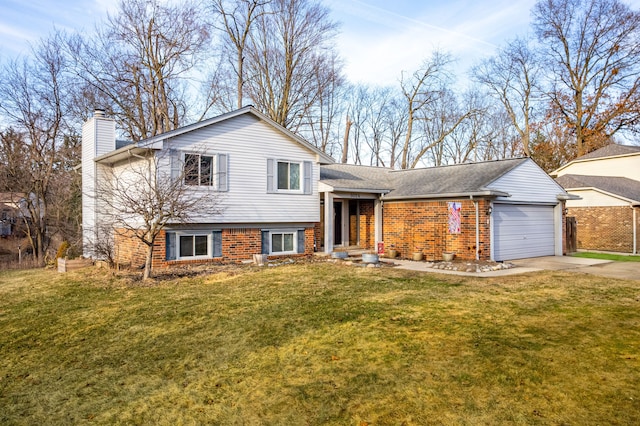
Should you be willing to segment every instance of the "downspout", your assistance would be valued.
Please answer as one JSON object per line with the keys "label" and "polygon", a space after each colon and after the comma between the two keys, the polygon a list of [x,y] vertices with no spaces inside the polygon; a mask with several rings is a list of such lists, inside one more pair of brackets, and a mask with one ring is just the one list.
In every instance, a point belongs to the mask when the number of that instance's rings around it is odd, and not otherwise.
{"label": "downspout", "polygon": [[633,205],[632,208],[633,215],[632,217],[633,223],[632,228],[633,226],[633,255],[637,255],[637,214],[636,209]]}
{"label": "downspout", "polygon": [[480,240],[479,231],[479,208],[478,201],[473,198],[473,194],[469,197],[473,201],[475,209],[475,228],[476,234],[475,255],[475,259],[479,261],[479,238]]}

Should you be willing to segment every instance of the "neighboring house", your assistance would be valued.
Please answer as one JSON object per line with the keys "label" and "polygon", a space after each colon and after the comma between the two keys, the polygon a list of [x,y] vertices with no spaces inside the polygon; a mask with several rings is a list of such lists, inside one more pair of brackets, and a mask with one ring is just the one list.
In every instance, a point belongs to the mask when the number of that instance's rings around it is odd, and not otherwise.
{"label": "neighboring house", "polygon": [[[200,175],[194,179],[191,171],[184,176],[185,184],[193,187],[193,195],[215,192],[217,196],[216,208],[190,224],[174,223],[166,227],[155,248],[153,266],[188,261],[243,261],[261,253],[273,256],[311,254],[314,249],[314,226],[320,219],[318,185],[321,164],[332,163],[332,159],[302,139],[280,126],[252,107],[241,109],[116,149],[115,122],[99,110],[83,125],[82,160],[83,198],[83,252],[86,257],[97,257],[96,247],[103,239],[114,238],[108,231],[109,219],[99,201],[101,168],[116,169],[121,177],[139,161],[147,161],[139,157],[150,150],[161,160],[158,167],[166,170],[194,163],[200,165]],[[138,266],[144,264],[144,247],[133,238],[126,238],[115,232],[113,253],[117,262]]]}
{"label": "neighboring house", "polygon": [[395,248],[402,257],[412,257],[412,252],[421,252],[429,259],[439,259],[443,252],[453,252],[461,259],[490,259],[498,261],[548,255],[562,255],[564,251],[564,202],[570,196],[531,159],[523,158],[409,170],[395,170],[340,164],[322,166],[319,190],[322,194],[323,219],[316,229],[316,238],[327,252],[342,246],[358,246],[370,249],[377,248],[377,243],[384,242],[384,249]]}
{"label": "neighboring house", "polygon": [[611,251],[637,254],[640,240],[638,234],[640,226],[640,146],[631,146],[611,144],[574,160],[550,173],[566,190],[581,199],[567,201],[568,215],[576,218],[577,226],[577,245],[579,249]]}
{"label": "neighboring house", "polygon": [[0,194],[0,236],[9,236],[13,234],[16,223],[23,217],[28,217],[28,213],[24,207],[25,199],[24,193],[4,192]]}

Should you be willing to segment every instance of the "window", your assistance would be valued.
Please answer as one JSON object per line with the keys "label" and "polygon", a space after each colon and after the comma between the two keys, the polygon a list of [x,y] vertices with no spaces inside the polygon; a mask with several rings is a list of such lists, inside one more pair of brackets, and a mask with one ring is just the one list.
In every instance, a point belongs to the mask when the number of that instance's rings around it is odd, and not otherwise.
{"label": "window", "polygon": [[276,255],[287,254],[304,253],[305,247],[305,233],[304,229],[295,230],[288,229],[284,230],[262,230],[262,254],[272,254]]}
{"label": "window", "polygon": [[294,241],[294,232],[290,232],[286,233],[271,233],[271,253],[295,252]]}
{"label": "window", "polygon": [[186,185],[203,186],[213,186],[213,157],[196,154],[185,154],[184,167],[184,181]]}
{"label": "window", "polygon": [[313,190],[312,180],[313,172],[313,164],[309,161],[300,162],[270,159],[267,159],[267,193],[274,193],[281,192],[285,193],[312,194]]}
{"label": "window", "polygon": [[182,257],[208,256],[208,244],[209,240],[207,235],[180,235],[180,244],[179,257],[184,258]]}
{"label": "window", "polygon": [[278,190],[300,190],[300,163],[278,161],[277,166],[277,185]]}
{"label": "window", "polygon": [[172,231],[166,232],[166,260],[183,260],[203,258],[222,257],[222,231],[217,230],[215,231],[184,231],[174,232]]}

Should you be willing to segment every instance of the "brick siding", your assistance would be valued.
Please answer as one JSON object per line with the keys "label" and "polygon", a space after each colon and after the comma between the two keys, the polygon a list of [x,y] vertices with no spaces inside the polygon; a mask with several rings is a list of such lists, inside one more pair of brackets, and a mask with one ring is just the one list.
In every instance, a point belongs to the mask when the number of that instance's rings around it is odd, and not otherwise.
{"label": "brick siding", "polygon": [[[457,200],[408,202],[385,202],[384,209],[383,239],[387,250],[393,248],[399,251],[399,256],[403,258],[411,258],[414,251],[422,252],[427,260],[440,260],[444,251],[454,252],[458,259],[475,260],[476,244],[475,207],[473,201],[467,199]],[[485,200],[478,200],[479,206],[479,257],[483,260],[490,259],[490,230],[489,219],[485,212],[489,202]],[[450,234],[448,228],[448,201],[457,201],[461,203],[461,234]]]}
{"label": "brick siding", "polygon": [[[203,259],[166,261],[166,235],[164,230],[160,232],[154,246],[152,268],[166,267],[175,264],[189,264],[219,262],[224,263],[230,263],[251,260],[253,255],[261,253],[261,228],[234,228],[222,230],[222,257]],[[117,264],[134,267],[139,267],[144,265],[146,257],[146,245],[123,230],[118,230],[115,237],[115,260]],[[288,257],[296,257],[312,255],[314,248],[314,227],[305,228],[305,253],[277,256],[269,256],[270,259]]]}
{"label": "brick siding", "polygon": [[[633,250],[633,209],[626,206],[616,207],[574,207],[568,209],[568,216],[576,217],[577,225],[577,249],[610,251],[630,254]],[[640,208],[635,208],[637,219],[636,229],[640,232]]]}
{"label": "brick siding", "polygon": [[374,205],[374,200],[368,201],[360,200],[359,207],[359,235],[360,237],[359,246],[364,249],[371,250],[375,249],[375,228]]}

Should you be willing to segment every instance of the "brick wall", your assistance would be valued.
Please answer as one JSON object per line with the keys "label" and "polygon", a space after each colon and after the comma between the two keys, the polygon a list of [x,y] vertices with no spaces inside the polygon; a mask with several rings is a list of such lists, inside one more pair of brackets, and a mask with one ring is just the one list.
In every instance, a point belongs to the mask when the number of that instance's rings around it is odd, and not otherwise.
{"label": "brick wall", "polygon": [[[384,209],[383,239],[385,243],[385,249],[394,248],[399,251],[399,256],[403,258],[411,258],[413,252],[421,251],[427,260],[441,260],[443,251],[450,251],[455,253],[457,258],[470,260],[475,259],[476,243],[475,209],[473,201],[466,199],[460,200],[432,201],[408,202],[385,202]],[[479,255],[480,259],[490,259],[490,229],[488,217],[485,213],[488,204],[487,200],[478,200],[479,206]],[[450,234],[448,228],[448,201],[457,201],[461,203],[461,234]]]}
{"label": "brick wall", "polygon": [[[633,252],[633,209],[626,206],[620,206],[616,207],[576,207],[568,209],[568,216],[572,216],[576,218],[577,224],[577,244],[579,249],[610,251],[628,253]],[[640,220],[637,216],[636,230],[640,231]],[[640,209],[636,208],[636,215],[640,217]]]}
{"label": "brick wall", "polygon": [[359,246],[364,249],[371,250],[375,249],[375,228],[374,205],[374,201],[369,201],[361,200],[359,204],[359,233],[360,239]]}
{"label": "brick wall", "polygon": [[[124,229],[117,229],[114,235],[114,259],[117,264],[126,266],[130,266],[135,268],[144,266],[146,258],[147,246],[139,239],[134,237],[132,232]],[[153,267],[160,260],[164,260],[165,252],[165,234],[162,230],[155,245],[153,256]]]}
{"label": "brick wall", "polygon": [[[166,261],[166,240],[165,231],[161,231],[154,246],[152,268],[165,267],[174,264],[189,264],[217,262],[237,262],[252,260],[252,255],[261,253],[261,230],[257,228],[222,229],[222,252],[223,256],[211,259],[184,260],[174,261]],[[146,257],[146,246],[138,239],[131,236],[132,234],[120,229],[116,234],[115,241],[115,260],[117,264],[134,267],[139,267],[144,265]],[[285,256],[270,256],[270,258],[283,257],[296,257],[309,255],[313,253],[314,237],[314,227],[305,228],[305,253]]]}

